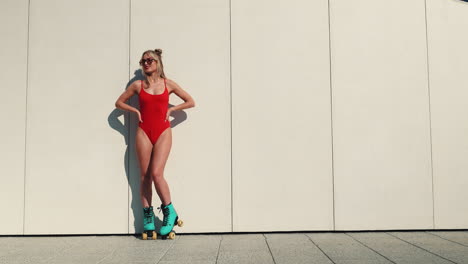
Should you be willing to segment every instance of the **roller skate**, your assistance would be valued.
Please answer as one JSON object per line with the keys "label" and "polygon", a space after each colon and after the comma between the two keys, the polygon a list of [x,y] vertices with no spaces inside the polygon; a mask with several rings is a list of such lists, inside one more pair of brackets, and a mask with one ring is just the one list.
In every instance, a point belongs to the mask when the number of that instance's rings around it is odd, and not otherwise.
{"label": "roller skate", "polygon": [[162,239],[175,239],[176,234],[174,230],[173,229],[175,225],[182,227],[183,225],[183,221],[179,219],[177,214],[171,202],[169,205],[165,206],[161,205],[159,209],[163,211],[164,218],[163,219],[163,223],[160,230],[159,235],[160,235]]}
{"label": "roller skate", "polygon": [[147,240],[149,236],[151,239],[156,240],[157,236],[155,229],[154,220],[154,213],[152,205],[151,207],[143,208],[143,217],[144,231],[142,234],[142,238],[143,240]]}

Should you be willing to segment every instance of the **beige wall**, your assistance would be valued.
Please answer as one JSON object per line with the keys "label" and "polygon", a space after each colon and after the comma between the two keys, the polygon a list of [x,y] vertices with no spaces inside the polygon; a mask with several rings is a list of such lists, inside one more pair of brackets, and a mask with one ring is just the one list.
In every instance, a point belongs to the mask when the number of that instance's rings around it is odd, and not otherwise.
{"label": "beige wall", "polygon": [[127,194],[128,182],[125,173],[125,147],[124,130],[117,131],[112,128],[118,121],[113,114],[115,100],[120,94],[127,81],[128,69],[128,36],[129,28],[128,1],[121,0],[93,1],[61,1],[44,0],[32,1],[30,6],[29,73],[27,122],[25,228],[25,234],[74,233],[128,233],[128,198]]}
{"label": "beige wall", "polygon": [[0,2],[0,34],[3,38],[0,42],[0,71],[2,103],[0,105],[0,120],[1,124],[0,135],[0,166],[1,170],[0,179],[0,210],[1,214],[0,221],[0,234],[23,234],[24,194],[25,136],[27,69],[28,20],[28,1],[9,0]]}
{"label": "beige wall", "polygon": [[[174,204],[185,224],[180,232],[221,232],[260,231],[467,228],[465,180],[468,135],[465,121],[468,111],[465,101],[467,46],[466,33],[468,4],[457,0],[397,1],[370,0],[294,1],[227,0],[177,1],[124,0],[76,1],[31,0],[27,1],[1,1],[0,6],[0,29],[5,37],[1,44],[1,91],[5,97],[0,109],[2,120],[0,162],[3,172],[0,178],[0,234],[96,234],[141,232],[142,224],[138,182],[139,170],[134,147],[136,120],[134,115],[114,109],[114,102],[131,82],[137,80],[138,60],[143,50],[161,48],[167,75],[190,93],[197,103],[196,107],[176,114],[173,121],[173,145],[166,169]],[[169,103],[180,104],[180,100],[172,96]],[[153,205],[161,203],[154,193]],[[136,96],[129,103],[137,106]]]}
{"label": "beige wall", "polygon": [[427,5],[429,52],[429,62],[433,149],[435,228],[441,229],[452,228],[466,228],[468,221],[468,204],[463,201],[468,201],[468,180],[466,176],[468,172],[468,95],[467,91],[468,83],[468,38],[466,31],[468,24],[468,3],[460,1],[427,0]]}
{"label": "beige wall", "polygon": [[331,2],[331,22],[333,121],[335,196],[335,228],[339,230],[382,229],[433,228],[431,158],[426,50],[424,2],[398,0],[389,2],[381,0],[367,0],[351,1],[342,0]]}
{"label": "beige wall", "polygon": [[333,203],[331,157],[330,90],[328,30],[328,10],[326,1],[270,1],[267,6],[263,1],[232,1],[232,67],[233,189],[233,231],[316,230],[333,230]]}

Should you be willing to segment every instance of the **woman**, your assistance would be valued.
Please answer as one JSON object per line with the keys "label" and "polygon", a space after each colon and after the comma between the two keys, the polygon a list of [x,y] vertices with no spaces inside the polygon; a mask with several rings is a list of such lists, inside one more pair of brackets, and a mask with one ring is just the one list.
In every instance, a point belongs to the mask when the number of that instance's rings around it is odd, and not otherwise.
{"label": "woman", "polygon": [[[140,62],[145,79],[133,82],[123,94],[117,100],[115,106],[120,109],[136,113],[139,119],[139,124],[136,134],[136,150],[141,172],[140,183],[140,195],[143,207],[144,217],[144,227],[143,240],[149,235],[156,239],[153,208],[151,204],[152,198],[152,181],[162,203],[161,207],[164,215],[163,224],[160,230],[162,236],[174,237],[172,230],[175,224],[182,225],[182,221],[178,221],[178,216],[172,204],[169,187],[164,177],[164,169],[172,144],[172,134],[169,119],[170,114],[174,111],[194,107],[195,103],[191,96],[173,81],[166,78],[161,57],[162,49],[144,51],[142,55]],[[174,93],[182,99],[184,103],[168,108],[170,93]],[[140,110],[126,104],[127,99],[136,94],[139,96]]]}

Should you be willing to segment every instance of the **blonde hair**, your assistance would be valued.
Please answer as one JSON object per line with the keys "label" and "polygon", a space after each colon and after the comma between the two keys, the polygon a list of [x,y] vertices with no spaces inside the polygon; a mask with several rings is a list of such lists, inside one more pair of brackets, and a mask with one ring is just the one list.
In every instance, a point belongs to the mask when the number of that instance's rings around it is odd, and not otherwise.
{"label": "blonde hair", "polygon": [[[149,55],[155,59],[157,64],[157,72],[161,78],[167,79],[166,78],[164,71],[164,69],[162,59],[161,57],[162,51],[161,49],[157,49],[153,50],[148,50],[142,53],[141,58],[142,60],[145,54]],[[144,72],[143,65],[140,65],[142,71],[145,76],[146,76],[146,73]]]}

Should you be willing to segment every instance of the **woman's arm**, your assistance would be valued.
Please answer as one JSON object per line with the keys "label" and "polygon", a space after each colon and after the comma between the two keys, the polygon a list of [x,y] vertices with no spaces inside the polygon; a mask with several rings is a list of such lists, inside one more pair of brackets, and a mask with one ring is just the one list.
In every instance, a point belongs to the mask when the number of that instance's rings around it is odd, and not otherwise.
{"label": "woman's arm", "polygon": [[115,107],[119,109],[131,112],[137,113],[139,118],[139,121],[142,122],[141,117],[139,110],[127,104],[126,101],[131,98],[134,94],[138,94],[138,84],[136,84],[140,81],[135,81],[123,92],[117,100],[115,104]]}
{"label": "woman's arm", "polygon": [[195,106],[195,103],[192,97],[176,83],[174,81],[167,79],[167,84],[172,92],[173,92],[185,102],[183,103],[169,108],[168,111],[167,118],[168,118],[171,112],[184,109],[191,108]]}

